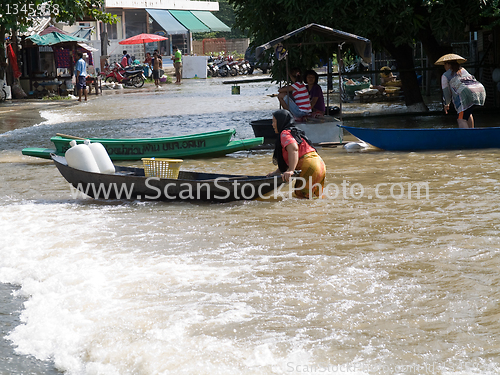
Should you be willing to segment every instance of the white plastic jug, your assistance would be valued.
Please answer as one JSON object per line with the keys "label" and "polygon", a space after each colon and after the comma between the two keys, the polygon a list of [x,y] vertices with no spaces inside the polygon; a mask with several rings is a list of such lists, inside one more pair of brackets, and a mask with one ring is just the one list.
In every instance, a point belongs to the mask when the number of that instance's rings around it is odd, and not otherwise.
{"label": "white plastic jug", "polygon": [[100,171],[95,159],[90,148],[84,144],[77,144],[75,140],[72,140],[70,143],[71,148],[67,150],[65,154],[66,160],[69,166],[76,169],[83,170],[88,172],[99,173]]}
{"label": "white plastic jug", "polygon": [[92,153],[101,173],[107,174],[111,174],[115,173],[115,168],[104,146],[100,143],[91,143],[88,139],[83,142],[91,149]]}

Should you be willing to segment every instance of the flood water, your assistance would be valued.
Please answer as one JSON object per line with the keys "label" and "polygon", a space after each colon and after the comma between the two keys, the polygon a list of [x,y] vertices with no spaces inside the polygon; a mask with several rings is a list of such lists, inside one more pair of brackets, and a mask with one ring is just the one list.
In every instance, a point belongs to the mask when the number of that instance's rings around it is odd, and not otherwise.
{"label": "flood water", "polygon": [[[0,231],[0,283],[2,336],[0,347],[0,374],[286,374],[315,373],[392,374],[500,374],[500,202],[499,149],[413,153],[377,152],[347,153],[341,148],[318,149],[327,166],[328,196],[321,200],[299,200],[285,196],[280,200],[212,204],[103,201],[73,197],[68,185],[51,162],[20,155],[23,147],[51,147],[50,139],[56,132],[86,137],[142,137],[175,135],[235,127],[237,139],[253,137],[250,121],[270,117],[277,101],[267,96],[277,90],[272,83],[241,84],[241,95],[231,95],[231,87],[216,79],[184,81],[182,86],[166,85],[163,90],[118,94],[114,92],[78,105],[52,106],[41,111],[42,120],[35,125],[5,130],[0,135]],[[184,160],[183,169],[236,174],[261,175],[274,170],[268,150],[202,160]],[[415,119],[403,116],[382,119],[366,118],[348,123],[392,126],[401,121],[411,126]],[[427,126],[444,123],[454,126],[454,118],[424,117]]]}

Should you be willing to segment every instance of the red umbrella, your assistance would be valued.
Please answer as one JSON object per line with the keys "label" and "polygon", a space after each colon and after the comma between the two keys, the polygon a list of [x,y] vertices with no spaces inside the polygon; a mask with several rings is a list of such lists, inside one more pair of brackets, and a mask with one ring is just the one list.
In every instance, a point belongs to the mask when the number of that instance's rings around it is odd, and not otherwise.
{"label": "red umbrella", "polygon": [[153,34],[140,34],[126,39],[119,42],[119,44],[124,45],[143,44],[144,46],[144,53],[146,53],[146,50],[145,43],[157,42],[169,39],[167,38],[159,35]]}

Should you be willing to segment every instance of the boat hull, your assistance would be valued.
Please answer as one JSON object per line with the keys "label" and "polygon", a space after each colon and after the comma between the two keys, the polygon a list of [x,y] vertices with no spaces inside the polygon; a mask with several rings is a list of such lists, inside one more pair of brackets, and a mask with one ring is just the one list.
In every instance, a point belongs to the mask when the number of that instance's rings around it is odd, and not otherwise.
{"label": "boat hull", "polygon": [[115,166],[116,174],[104,174],[88,172],[72,168],[68,166],[64,157],[52,155],[52,159],[62,176],[76,189],[87,196],[97,199],[115,200],[172,201],[227,202],[241,200],[251,200],[265,196],[285,183],[280,177],[229,175],[180,171],[178,179],[162,179],[153,177],[147,178],[144,174],[144,169],[129,167]]}
{"label": "boat hull", "polygon": [[[139,160],[144,157],[178,158],[206,158],[223,156],[235,152],[240,151],[249,150],[260,145],[264,142],[264,138],[252,138],[248,139],[231,141],[225,145],[208,148],[200,149],[195,153],[191,152],[178,153],[174,152],[164,153],[159,153],[151,155],[131,154],[111,154],[110,156],[111,160],[117,161],[122,160]],[[51,152],[59,156],[64,156],[65,152],[60,152],[55,149],[41,148],[26,148],[22,150],[22,155],[37,157],[47,159],[51,158]]]}
{"label": "boat hull", "polygon": [[393,151],[414,151],[437,150],[454,150],[473,149],[500,148],[500,127],[463,129],[459,128],[417,129],[383,129],[361,128],[345,126],[341,126],[359,139],[373,146],[384,150]]}
{"label": "boat hull", "polygon": [[[231,138],[235,134],[235,129],[227,129],[223,130],[189,135],[158,138],[143,138],[121,139],[95,138],[90,138],[91,143],[97,142],[103,144],[112,160],[139,160],[144,157],[181,158],[189,157],[193,155],[206,154],[212,150],[219,149],[229,143]],[[51,138],[58,154],[64,154],[70,147],[71,139],[59,136]],[[77,140],[77,143],[83,143],[83,140]]]}
{"label": "boat hull", "polygon": [[[325,116],[321,118],[310,118],[305,122],[295,123],[296,127],[304,131],[306,135],[314,144],[327,143],[343,143],[343,130],[337,126],[342,123],[333,117],[329,116]],[[265,119],[263,120],[258,120],[250,122],[256,137],[264,137],[264,143],[274,143],[277,136],[272,127],[272,119]]]}

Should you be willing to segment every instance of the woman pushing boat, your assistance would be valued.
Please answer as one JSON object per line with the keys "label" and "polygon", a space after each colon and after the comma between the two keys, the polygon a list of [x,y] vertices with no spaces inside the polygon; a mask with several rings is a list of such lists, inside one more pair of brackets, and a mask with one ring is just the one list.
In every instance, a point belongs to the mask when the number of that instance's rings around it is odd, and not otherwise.
{"label": "woman pushing boat", "polygon": [[473,106],[480,105],[484,105],[486,94],[484,86],[480,83],[466,70],[460,64],[466,61],[466,59],[456,54],[448,54],[443,56],[434,63],[437,65],[443,65],[446,71],[441,78],[441,83],[443,92],[444,110],[447,115],[450,105],[452,101],[458,114],[457,120],[459,128],[474,128],[474,120],[472,114]]}
{"label": "woman pushing boat", "polygon": [[312,144],[303,131],[294,126],[295,122],[293,116],[289,111],[281,109],[273,113],[272,125],[275,133],[279,134],[276,141],[273,157],[273,163],[279,167],[273,172],[268,174],[268,176],[281,175],[285,181],[289,181],[295,170],[301,170],[298,183],[302,184],[299,190],[295,190],[295,193],[298,198],[310,198],[319,197],[322,193],[325,181],[326,168],[322,159],[317,153]]}

